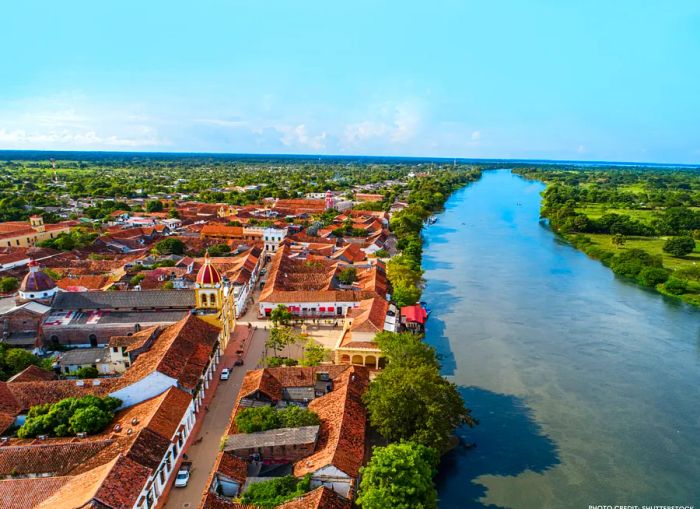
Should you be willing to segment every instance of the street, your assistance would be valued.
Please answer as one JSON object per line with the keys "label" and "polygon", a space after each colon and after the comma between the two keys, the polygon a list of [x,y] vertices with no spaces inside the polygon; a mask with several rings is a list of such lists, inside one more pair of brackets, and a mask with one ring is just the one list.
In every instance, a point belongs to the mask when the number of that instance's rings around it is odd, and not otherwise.
{"label": "street", "polygon": [[[192,509],[198,507],[208,478],[219,450],[221,438],[228,426],[235,400],[245,374],[248,370],[256,368],[263,352],[267,331],[259,328],[254,332],[251,342],[247,347],[244,366],[233,367],[230,379],[226,381],[219,380],[214,397],[207,405],[209,409],[205,416],[197,438],[202,438],[201,442],[190,445],[186,453],[193,466],[189,483],[185,488],[172,488],[166,505],[166,509]],[[220,367],[231,367],[236,353],[227,351],[224,360]],[[247,334],[246,322],[243,318],[236,327],[236,334]],[[236,346],[232,346],[229,350],[233,350]]]}

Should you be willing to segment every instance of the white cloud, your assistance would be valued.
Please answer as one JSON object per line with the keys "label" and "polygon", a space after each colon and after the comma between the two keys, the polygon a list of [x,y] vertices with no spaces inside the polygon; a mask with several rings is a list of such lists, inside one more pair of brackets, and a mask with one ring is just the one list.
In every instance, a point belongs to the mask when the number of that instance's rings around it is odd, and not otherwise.
{"label": "white cloud", "polygon": [[357,122],[346,123],[341,137],[344,148],[351,150],[365,145],[373,146],[377,144],[382,144],[386,146],[397,145],[404,145],[416,139],[421,127],[422,121],[421,115],[417,107],[410,103],[403,103],[394,105],[385,103],[370,109],[368,114],[370,118]]}
{"label": "white cloud", "polygon": [[583,145],[582,144],[578,146],[576,150],[578,154],[583,154],[587,152],[587,148]]}
{"label": "white cloud", "polygon": [[471,139],[473,142],[477,142],[480,141],[481,137],[481,132],[477,130],[471,133]]}
{"label": "white cloud", "polygon": [[324,131],[317,135],[313,136],[309,134],[305,125],[304,124],[300,124],[294,127],[284,126],[277,126],[276,129],[282,133],[280,140],[285,146],[295,148],[310,148],[316,150],[321,150],[325,148],[325,142],[328,134]]}
{"label": "white cloud", "polygon": [[23,129],[7,130],[0,127],[0,143],[7,148],[59,149],[64,148],[74,149],[93,148],[127,148],[152,147],[163,143],[159,140],[147,134],[151,131],[147,128],[140,129],[141,136],[137,138],[123,138],[115,135],[101,136],[92,130],[86,131],[55,130],[30,132]]}

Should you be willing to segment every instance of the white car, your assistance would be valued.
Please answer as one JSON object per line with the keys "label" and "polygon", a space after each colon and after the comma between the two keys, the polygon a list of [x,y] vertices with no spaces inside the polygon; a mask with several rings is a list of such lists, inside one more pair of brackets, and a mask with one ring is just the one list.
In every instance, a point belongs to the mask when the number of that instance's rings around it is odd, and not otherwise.
{"label": "white car", "polygon": [[221,370],[220,379],[223,380],[228,380],[230,376],[230,370],[229,368],[225,368]]}
{"label": "white car", "polygon": [[190,479],[190,475],[191,463],[187,462],[183,462],[177,474],[174,484],[175,487],[186,487]]}

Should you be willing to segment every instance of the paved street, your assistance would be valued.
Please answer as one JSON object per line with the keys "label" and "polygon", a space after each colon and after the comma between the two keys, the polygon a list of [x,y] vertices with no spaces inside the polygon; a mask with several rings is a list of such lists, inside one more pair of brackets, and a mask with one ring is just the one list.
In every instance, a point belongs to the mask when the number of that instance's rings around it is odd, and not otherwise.
{"label": "paved street", "polygon": [[[250,345],[246,345],[245,365],[241,367],[234,367],[229,381],[219,381],[214,398],[208,405],[209,410],[206,414],[198,436],[203,438],[201,443],[191,445],[187,451],[188,459],[193,462],[191,477],[187,487],[183,488],[172,488],[166,505],[166,509],[192,509],[197,508],[201,500],[201,496],[219,450],[220,441],[223,434],[228,426],[235,399],[246,371],[250,369],[255,369],[263,351],[267,332],[261,328],[254,332]],[[228,349],[234,352],[226,352],[226,358],[220,366],[231,367],[235,357],[235,347]],[[244,317],[237,327],[237,334],[247,333],[246,321]]]}

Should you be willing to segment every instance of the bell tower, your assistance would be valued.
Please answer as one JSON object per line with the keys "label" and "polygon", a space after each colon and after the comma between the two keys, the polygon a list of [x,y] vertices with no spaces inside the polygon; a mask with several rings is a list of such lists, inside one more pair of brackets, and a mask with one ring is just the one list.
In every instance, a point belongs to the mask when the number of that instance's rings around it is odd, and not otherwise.
{"label": "bell tower", "polygon": [[207,250],[205,257],[204,263],[197,273],[195,286],[196,308],[201,309],[222,310],[223,304],[222,277],[216,268],[212,266],[211,259]]}

